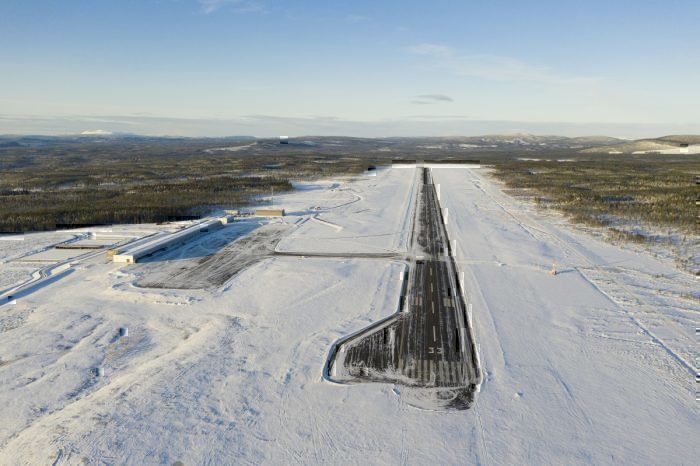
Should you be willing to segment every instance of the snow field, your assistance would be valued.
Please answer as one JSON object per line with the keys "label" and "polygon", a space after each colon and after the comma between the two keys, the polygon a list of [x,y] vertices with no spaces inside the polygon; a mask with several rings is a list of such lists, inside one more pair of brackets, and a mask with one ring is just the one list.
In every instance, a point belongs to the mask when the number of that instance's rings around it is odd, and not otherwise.
{"label": "snow field", "polygon": [[[693,368],[686,365],[692,352],[692,328],[676,317],[680,314],[697,322],[698,301],[672,298],[680,295],[678,288],[692,285],[693,279],[674,269],[672,265],[580,235],[572,227],[557,225],[512,201],[479,170],[445,171],[437,169],[432,172],[443,188],[442,204],[450,209],[450,233],[457,242],[457,261],[466,276],[468,299],[473,303],[473,315],[486,376],[477,403],[483,442],[489,459],[496,463],[605,463],[617,460],[625,462],[682,464],[693,462],[697,454],[698,412],[695,402]],[[652,281],[655,276],[677,277],[666,295],[649,291],[655,286],[663,290],[663,282]],[[553,277],[547,273],[554,261],[559,273]]]}
{"label": "snow field", "polygon": [[[414,409],[402,401],[399,388],[384,384],[336,385],[323,380],[322,371],[332,342],[390,314],[396,309],[404,264],[388,260],[275,257],[259,262],[214,291],[140,289],[132,285],[138,276],[100,256],[77,266],[72,273],[0,310],[0,464],[73,464],[83,462],[117,464],[288,464],[292,463],[449,464],[547,464],[634,463],[693,464],[698,456],[698,413],[694,390],[692,333],[699,312],[693,278],[676,270],[670,262],[594,240],[557,220],[542,216],[507,197],[481,170],[432,170],[441,188],[441,204],[449,209],[449,230],[464,277],[485,372],[483,384],[474,409],[447,413]],[[284,250],[324,252],[373,252],[405,249],[414,171],[381,169],[376,177],[315,183],[274,198],[293,215],[278,221],[302,224],[280,244]],[[201,242],[172,258],[197,257],[220,246]],[[13,242],[0,243],[0,258],[18,253]],[[145,232],[154,226],[122,226],[113,230]],[[36,235],[37,244],[53,244],[49,233]],[[320,219],[343,228],[299,219],[318,214]],[[560,273],[553,278],[547,273],[554,261]],[[118,336],[122,326],[130,328],[128,337]]]}

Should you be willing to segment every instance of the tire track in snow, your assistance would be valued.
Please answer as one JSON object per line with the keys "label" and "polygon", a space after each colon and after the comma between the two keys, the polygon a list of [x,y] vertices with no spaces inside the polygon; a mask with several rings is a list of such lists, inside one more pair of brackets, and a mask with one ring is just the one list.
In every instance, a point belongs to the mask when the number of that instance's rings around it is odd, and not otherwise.
{"label": "tire track in snow", "polygon": [[92,407],[98,406],[113,402],[115,393],[123,393],[129,390],[134,386],[140,386],[143,381],[153,381],[165,368],[170,367],[184,354],[191,353],[196,347],[201,346],[211,338],[217,331],[217,325],[220,321],[212,320],[203,326],[189,338],[180,342],[166,352],[156,355],[151,359],[137,365],[122,374],[115,374],[106,378],[101,382],[95,381],[90,390],[77,397],[70,398],[66,404],[30,423],[12,436],[2,449],[23,449],[39,433],[43,433],[50,426],[63,428],[64,420],[77,419]]}
{"label": "tire track in snow", "polygon": [[479,456],[483,456],[486,464],[493,464],[490,460],[487,448],[486,448],[484,431],[483,424],[481,416],[479,412],[478,399],[475,404],[474,409],[477,421],[477,431],[479,439],[479,444],[481,451]]}
{"label": "tire track in snow", "polygon": [[402,426],[401,433],[400,459],[400,464],[404,465],[408,465],[410,456],[409,452],[409,448],[406,439],[407,428],[404,426]]}
{"label": "tire track in snow", "polygon": [[634,312],[629,309],[627,305],[623,305],[617,301],[584,273],[577,268],[577,270],[582,277],[617,307],[621,309],[630,319],[639,328],[653,341],[666,352],[685,369],[689,371],[694,377],[698,372],[696,368],[678,353],[671,348],[660,338],[655,334],[645,325],[638,319]]}
{"label": "tire track in snow", "polygon": [[593,420],[589,417],[587,412],[581,405],[573,392],[569,383],[565,379],[561,373],[557,370],[555,365],[548,358],[546,362],[551,376],[556,380],[563,389],[563,391],[566,395],[566,402],[569,406],[569,410],[574,414],[573,418],[579,418],[584,420],[586,424],[586,429],[590,429],[594,425]]}

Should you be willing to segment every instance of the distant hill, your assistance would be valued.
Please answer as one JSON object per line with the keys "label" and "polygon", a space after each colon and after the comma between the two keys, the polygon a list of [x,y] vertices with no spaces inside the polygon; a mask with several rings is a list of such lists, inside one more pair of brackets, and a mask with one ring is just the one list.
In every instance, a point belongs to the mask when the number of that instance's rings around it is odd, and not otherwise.
{"label": "distant hill", "polygon": [[165,137],[121,133],[109,134],[94,129],[83,134],[58,136],[24,135],[0,135],[0,149],[4,154],[12,150],[75,146],[97,144],[101,147],[124,144],[136,147],[178,145],[196,150],[234,152],[238,155],[252,155],[272,153],[286,154],[291,153],[319,153],[341,155],[350,155],[357,153],[385,156],[412,154],[417,157],[429,157],[448,152],[452,155],[493,154],[512,154],[570,152],[582,154],[640,154],[649,153],[672,154],[700,153],[700,135],[674,135],[630,141],[607,136],[568,137],[553,135],[535,135],[526,133],[496,134],[477,136],[417,137],[395,137],[369,138],[338,136],[309,136],[289,137],[289,144],[281,145],[278,137],[260,138],[245,135],[213,138]]}
{"label": "distant hill", "polygon": [[231,142],[237,142],[254,141],[257,139],[253,136],[234,136],[211,138],[195,138],[176,136],[147,136],[129,133],[112,133],[100,130],[89,130],[79,134],[51,136],[37,135],[0,135],[0,148],[23,147],[47,147],[70,144],[80,144],[100,142],[112,142],[171,143],[181,141],[195,142],[199,141],[204,143],[212,141]]}
{"label": "distant hill", "polygon": [[606,136],[585,136],[581,137],[577,137],[569,138],[569,141],[584,146],[596,146],[609,145],[616,144],[624,142],[624,140],[612,137]]}
{"label": "distant hill", "polygon": [[498,134],[468,137],[456,137],[436,138],[440,139],[470,143],[477,145],[488,145],[492,144],[501,145],[530,146],[555,146],[572,147],[576,146],[587,147],[620,143],[624,141],[613,137],[602,136],[568,137],[553,135],[536,135],[525,133],[514,133],[510,134]]}
{"label": "distant hill", "polygon": [[581,151],[583,153],[633,154],[657,153],[662,154],[695,154],[700,153],[700,136],[696,135],[674,135],[657,138],[644,139],[588,148]]}
{"label": "distant hill", "polygon": [[700,135],[672,135],[668,136],[657,138],[658,141],[662,141],[674,143],[698,144],[700,144]]}

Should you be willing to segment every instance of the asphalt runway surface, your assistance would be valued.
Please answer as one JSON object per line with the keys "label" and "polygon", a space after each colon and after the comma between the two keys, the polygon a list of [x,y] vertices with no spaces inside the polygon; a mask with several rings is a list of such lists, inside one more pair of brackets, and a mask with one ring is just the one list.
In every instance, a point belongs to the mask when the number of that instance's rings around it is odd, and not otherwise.
{"label": "asphalt runway surface", "polygon": [[393,318],[375,325],[341,343],[332,363],[342,363],[340,382],[391,382],[410,387],[432,389],[435,396],[448,401],[440,404],[465,410],[472,404],[479,376],[478,361],[475,352],[473,338],[467,325],[465,303],[457,278],[437,193],[428,169],[424,168],[421,173],[413,225],[410,269],[407,288],[401,312]]}

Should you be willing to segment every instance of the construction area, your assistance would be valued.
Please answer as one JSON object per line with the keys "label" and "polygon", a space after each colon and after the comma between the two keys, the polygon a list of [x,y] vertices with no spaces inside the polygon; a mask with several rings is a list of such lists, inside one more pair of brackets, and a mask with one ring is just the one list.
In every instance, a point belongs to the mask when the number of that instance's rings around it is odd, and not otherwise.
{"label": "construction area", "polygon": [[286,224],[266,224],[261,226],[252,222],[239,222],[236,229],[223,229],[207,238],[187,245],[189,249],[171,251],[146,260],[139,265],[138,272],[142,276],[134,285],[145,288],[198,289],[216,288],[223,285],[236,274],[257,262],[273,255],[277,244],[291,226]]}
{"label": "construction area", "polygon": [[194,225],[182,229],[174,233],[168,233],[162,232],[131,243],[122,248],[112,249],[107,254],[112,257],[114,263],[133,264],[145,258],[180,245],[195,238],[200,234],[209,232],[228,224],[234,220],[234,216],[229,215],[221,217],[208,219]]}

